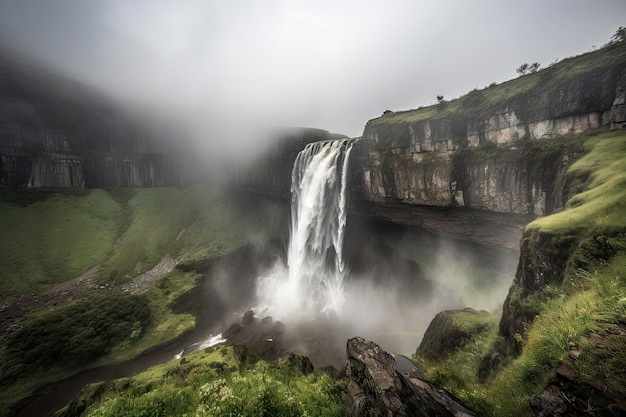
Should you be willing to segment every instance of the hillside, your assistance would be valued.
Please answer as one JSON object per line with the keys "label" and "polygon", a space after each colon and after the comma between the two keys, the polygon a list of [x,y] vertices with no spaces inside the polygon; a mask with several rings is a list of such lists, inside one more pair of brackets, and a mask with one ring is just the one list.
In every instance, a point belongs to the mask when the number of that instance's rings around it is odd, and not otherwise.
{"label": "hillside", "polygon": [[0,273],[0,347],[1,366],[0,373],[2,416],[13,405],[39,387],[90,367],[118,363],[189,333],[196,325],[197,306],[177,305],[178,298],[196,286],[204,271],[195,267],[255,242],[262,242],[281,235],[283,226],[273,221],[272,210],[264,211],[262,201],[251,205],[245,195],[226,192],[210,186],[197,186],[185,188],[90,190],[0,190],[0,213],[4,223],[0,241],[2,269]]}

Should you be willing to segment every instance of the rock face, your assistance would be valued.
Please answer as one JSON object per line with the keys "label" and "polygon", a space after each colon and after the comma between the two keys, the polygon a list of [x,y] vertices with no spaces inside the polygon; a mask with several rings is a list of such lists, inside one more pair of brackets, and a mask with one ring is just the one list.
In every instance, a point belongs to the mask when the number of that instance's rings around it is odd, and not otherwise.
{"label": "rock face", "polygon": [[464,345],[475,336],[488,329],[490,324],[489,321],[491,314],[485,311],[479,311],[469,308],[463,310],[453,311],[442,311],[435,316],[429,325],[415,354],[431,360],[437,361],[443,359],[460,347]]}
{"label": "rock face", "polygon": [[[518,247],[523,227],[533,218],[561,211],[574,185],[565,182],[564,173],[585,150],[573,136],[605,129],[617,129],[626,125],[626,45],[622,42],[585,55],[565,60],[546,69],[482,90],[476,90],[459,99],[421,109],[402,112],[389,112],[367,123],[362,138],[355,143],[349,164],[349,208],[359,216],[416,227],[479,243],[513,248]],[[308,141],[326,139],[325,133],[312,136],[302,135],[297,139],[281,144],[239,183],[253,190],[285,198],[289,196],[292,163],[297,153]]]}
{"label": "rock face", "polygon": [[564,208],[562,175],[581,151],[574,146],[550,150],[550,142],[559,137],[578,135],[599,130],[620,128],[626,125],[626,46],[621,43],[565,61],[539,72],[482,90],[475,90],[457,100],[422,109],[387,114],[368,122],[358,147],[354,151],[357,155],[353,168],[358,201],[391,202],[430,207],[464,207],[493,212],[537,216],[549,214]]}
{"label": "rock face", "polygon": [[247,169],[234,173],[233,180],[238,186],[251,191],[287,199],[291,198],[291,179],[294,162],[298,154],[308,143],[333,139],[337,136],[321,129],[303,128],[296,128],[283,131],[277,134],[276,140],[271,148],[270,148]]}
{"label": "rock face", "polygon": [[[569,365],[561,364],[556,371],[556,375],[542,392],[531,397],[529,402],[532,409],[537,417],[555,417],[612,416],[623,416],[626,411],[626,405],[623,396],[618,394],[616,399],[615,394],[606,389],[606,381],[595,381],[591,384],[579,382],[579,373]],[[614,375],[605,375],[609,378],[614,378]]]}
{"label": "rock face", "polygon": [[0,187],[19,188],[67,188],[143,187],[178,186],[197,183],[207,179],[206,169],[191,157],[183,154],[152,152],[135,153],[90,151],[72,148],[72,134],[65,131],[37,130],[26,128],[0,127]]}
{"label": "rock face", "polygon": [[172,138],[178,134],[165,127],[133,117],[95,91],[77,82],[46,70],[26,58],[0,48],[0,187],[72,187],[76,188],[177,186],[200,182],[206,179],[206,167],[178,142],[172,149]]}
{"label": "rock face", "polygon": [[396,371],[394,358],[374,343],[361,338],[357,337],[347,340],[347,374],[349,381],[347,399],[347,416],[411,416],[415,417],[440,416],[475,416],[473,412],[464,407],[448,393],[416,378],[407,379]]}

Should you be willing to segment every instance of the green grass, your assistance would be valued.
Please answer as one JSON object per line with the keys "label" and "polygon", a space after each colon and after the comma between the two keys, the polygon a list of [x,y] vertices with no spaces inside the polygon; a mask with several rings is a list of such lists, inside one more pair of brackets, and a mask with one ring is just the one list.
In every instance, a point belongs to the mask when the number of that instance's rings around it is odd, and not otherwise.
{"label": "green grass", "polygon": [[[564,361],[581,373],[581,381],[605,388],[604,394],[620,399],[626,391],[626,376],[619,370],[626,369],[626,356],[623,337],[606,337],[626,315],[626,255],[622,255],[583,279],[588,289],[566,297],[564,293],[544,303],[541,312],[522,340],[523,346],[521,355],[507,362],[495,375],[484,382],[479,379],[479,370],[484,357],[498,339],[496,321],[472,331],[472,338],[444,360],[437,362],[418,357],[414,359],[418,366],[427,369],[426,378],[457,396],[464,404],[486,416],[533,416],[528,403],[530,396],[540,393],[555,374],[555,369]],[[465,318],[462,311],[454,318],[462,323]],[[466,323],[469,328],[475,325],[470,321]]]}
{"label": "green grass", "polygon": [[612,229],[626,230],[626,172],[624,168],[626,160],[626,134],[622,131],[614,131],[592,137],[585,145],[591,150],[568,170],[568,176],[589,178],[584,186],[587,190],[576,195],[568,201],[566,210],[560,213],[539,219],[528,225],[528,229],[536,229],[550,233],[570,233],[575,232],[581,235],[603,230]]}
{"label": "green grass", "polygon": [[0,195],[0,217],[2,221],[2,232],[0,236],[0,292],[1,297],[29,292],[39,292],[54,284],[76,277],[92,267],[104,261],[110,252],[117,236],[118,221],[124,209],[104,190],[91,190],[78,193],[65,191],[54,192],[42,190],[38,192],[27,190],[1,190]]}
{"label": "green grass", "polygon": [[[42,291],[54,283],[65,281],[83,273],[94,265],[102,265],[97,283],[125,281],[151,268],[166,255],[173,257],[185,256],[186,262],[203,261],[226,254],[250,242],[265,240],[282,233],[267,220],[258,204],[253,206],[243,197],[208,186],[196,186],[184,188],[89,190],[3,190],[0,194],[0,214],[7,222],[0,237],[1,258],[3,265],[0,284],[3,298],[7,295]],[[85,293],[82,297],[94,297],[67,306],[38,308],[22,319],[14,341],[0,347],[0,361],[3,365],[1,409],[5,410],[41,386],[91,366],[108,365],[130,359],[145,351],[174,339],[196,326],[193,314],[173,312],[171,307],[175,299],[195,286],[201,273],[174,269],[171,273],[152,283],[141,297],[149,320],[141,323],[140,329],[122,329],[123,319],[116,319],[117,327],[125,336],[108,335],[106,346],[97,343],[100,339],[89,336],[90,320],[84,318],[99,315],[98,322],[105,323],[121,310],[101,308],[104,301],[92,290]],[[63,351],[55,350],[59,345],[57,336],[68,333],[66,340],[85,338],[94,343],[85,343],[84,348],[94,347],[77,360],[65,358]],[[40,339],[39,345],[46,349],[31,360],[38,344],[29,342],[33,338]],[[67,332],[46,333],[46,329],[54,329],[61,323]],[[79,314],[74,311],[77,305],[85,307]],[[135,330],[134,337],[128,336]]]}
{"label": "green grass", "polygon": [[93,190],[0,190],[0,217],[4,223],[0,238],[0,297],[33,292],[40,293],[54,284],[77,277],[95,265],[103,265],[97,282],[125,281],[153,267],[166,255],[176,257],[187,254],[190,259],[203,259],[221,256],[252,240],[262,240],[272,234],[261,220],[261,215],[214,187],[196,186],[184,188]]}
{"label": "green grass", "polygon": [[459,311],[455,312],[446,312],[448,317],[453,321],[454,325],[466,331],[470,336],[462,345],[441,361],[428,360],[420,356],[412,357],[418,368],[426,370],[425,378],[456,395],[466,406],[483,413],[488,410],[490,403],[487,397],[488,393],[487,389],[479,384],[477,376],[483,353],[493,342],[496,337],[497,331],[498,317],[493,315],[483,315],[470,312]]}
{"label": "green grass", "polygon": [[517,100],[541,102],[542,97],[548,92],[557,92],[559,88],[563,87],[579,76],[584,77],[626,62],[626,43],[622,42],[613,44],[592,52],[566,59],[553,66],[542,69],[536,73],[524,75],[498,85],[488,87],[480,90],[476,89],[459,98],[442,103],[411,110],[399,111],[376,118],[367,123],[371,126],[389,124],[399,124],[454,117],[459,117],[493,115],[495,110],[503,107],[507,104]]}
{"label": "green grass", "polygon": [[[537,250],[562,252],[567,266],[562,272],[562,281],[552,282],[533,294],[519,295],[525,302],[534,303],[538,315],[523,334],[516,335],[522,349],[518,357],[502,357],[490,363],[498,365],[485,380],[479,378],[480,367],[490,355],[503,355],[502,349],[493,347],[503,342],[492,328],[491,333],[478,333],[473,343],[462,347],[449,358],[433,363],[417,357],[417,362],[427,368],[427,378],[442,385],[479,412],[488,416],[533,416],[528,401],[531,395],[540,393],[554,376],[556,368],[562,363],[568,364],[581,374],[580,381],[598,389],[585,391],[592,403],[602,404],[610,399],[617,402],[626,395],[626,376],[621,370],[626,369],[625,345],[619,329],[626,320],[626,176],[626,132],[617,131],[591,137],[586,142],[589,152],[570,168],[567,175],[570,181],[580,180],[580,192],[570,199],[564,211],[532,222],[527,226],[524,237],[529,245],[538,245]],[[563,242],[567,243],[559,247],[554,246]]]}
{"label": "green grass", "polygon": [[191,314],[185,313],[179,314],[172,311],[171,306],[175,299],[194,287],[201,275],[195,271],[185,272],[176,269],[148,287],[146,295],[151,316],[151,321],[145,326],[143,336],[132,343],[122,343],[114,347],[109,354],[102,357],[98,360],[98,365],[105,365],[112,362],[118,362],[128,360],[138,355],[144,351],[172,340],[193,329],[196,323],[196,318]]}
{"label": "green grass", "polygon": [[192,259],[213,258],[227,253],[243,245],[249,241],[266,237],[263,231],[236,202],[226,199],[214,189],[202,186],[184,188],[146,189],[137,190],[134,196],[128,203],[131,219],[129,225],[120,237],[120,244],[111,257],[100,277],[100,281],[127,281],[133,277],[153,267],[166,255],[176,257],[186,254]]}
{"label": "green grass", "polygon": [[245,348],[237,346],[211,348],[187,356],[180,360],[153,367],[135,377],[114,381],[106,392],[88,387],[80,400],[90,404],[86,411],[85,416],[191,415],[205,416],[224,415],[267,416],[336,416],[345,415],[343,404],[345,382],[334,380],[324,374],[316,372],[306,375],[290,365],[282,363],[272,364],[259,360]]}

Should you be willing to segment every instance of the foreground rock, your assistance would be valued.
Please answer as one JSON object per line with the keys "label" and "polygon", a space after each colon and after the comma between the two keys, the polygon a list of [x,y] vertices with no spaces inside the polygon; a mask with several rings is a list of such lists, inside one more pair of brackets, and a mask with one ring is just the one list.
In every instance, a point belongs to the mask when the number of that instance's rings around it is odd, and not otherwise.
{"label": "foreground rock", "polygon": [[359,337],[348,339],[347,346],[347,375],[349,380],[347,398],[347,415],[352,417],[373,415],[390,416],[420,416],[429,417],[436,416],[445,417],[452,416],[456,417],[475,416],[476,414],[462,405],[453,397],[445,391],[416,378],[406,378],[396,371],[395,359],[376,344]]}
{"label": "foreground rock", "polygon": [[485,311],[478,311],[471,308],[466,308],[463,310],[454,310],[442,311],[435,316],[429,325],[425,333],[420,345],[416,351],[416,355],[432,360],[439,360],[443,359],[460,347],[464,345],[471,340],[473,336],[480,334],[491,328],[494,321],[492,315]]}

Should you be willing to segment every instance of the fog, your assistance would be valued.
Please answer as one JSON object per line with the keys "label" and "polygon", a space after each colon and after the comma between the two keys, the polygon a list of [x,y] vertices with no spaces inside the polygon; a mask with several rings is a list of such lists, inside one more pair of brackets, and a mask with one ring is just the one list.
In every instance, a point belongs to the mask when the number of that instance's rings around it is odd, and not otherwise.
{"label": "fog", "polygon": [[556,60],[579,54],[606,43],[621,24],[626,11],[626,4],[619,0],[607,0],[593,6],[583,1],[469,2],[461,0],[443,1],[289,1],[283,0],[247,1],[83,0],[7,0],[0,2],[0,45],[34,57],[56,70],[94,86],[128,105],[176,120],[207,154],[240,153],[261,142],[259,126],[300,126],[321,128],[353,137],[360,136],[366,121],[381,114],[385,109],[400,110],[431,104],[439,93],[449,100],[473,89],[516,77],[515,69],[523,62],[539,62],[545,67]]}
{"label": "fog", "polygon": [[[97,88],[127,108],[173,125],[182,132],[176,139],[187,138],[210,163],[256,154],[268,140],[268,130],[277,126],[315,127],[358,138],[366,122],[388,110],[403,110],[433,104],[439,94],[450,100],[471,90],[514,78],[520,63],[540,62],[543,68],[556,61],[603,46],[624,20],[626,4],[623,0],[607,0],[591,4],[581,0],[505,2],[452,0],[448,1],[309,1],[91,0],[1,0],[0,5],[0,46],[31,57],[43,66]],[[373,237],[349,239],[352,262],[340,320],[326,314],[326,332],[337,329],[336,343],[345,344],[345,337],[358,335],[386,340],[383,347],[411,354],[432,316],[441,309],[470,307],[493,310],[500,306],[513,277],[516,253],[486,253],[443,240],[403,235],[387,235],[372,244]],[[303,343],[311,338],[294,336],[290,343],[306,354],[320,347]],[[235,289],[224,302],[228,305],[241,294]],[[304,337],[312,330],[301,325]],[[488,263],[493,272],[479,267]],[[491,255],[490,263],[480,262]]]}

